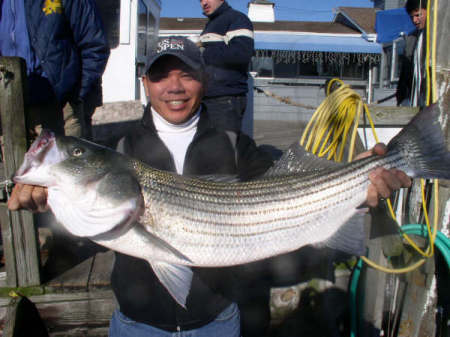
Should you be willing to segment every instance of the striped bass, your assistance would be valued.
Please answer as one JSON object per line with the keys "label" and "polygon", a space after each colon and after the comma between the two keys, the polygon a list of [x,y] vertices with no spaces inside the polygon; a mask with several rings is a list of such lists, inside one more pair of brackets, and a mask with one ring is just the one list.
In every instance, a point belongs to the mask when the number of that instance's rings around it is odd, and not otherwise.
{"label": "striped bass", "polygon": [[51,132],[43,132],[31,146],[14,178],[14,182],[48,187],[48,204],[58,221],[73,235],[86,237],[113,250],[147,260],[160,280],[179,304],[184,306],[192,277],[191,266],[218,267],[242,264],[289,252],[309,244],[322,244],[351,251],[360,246],[362,229],[347,220],[353,216],[366,199],[369,172],[378,167],[401,169],[413,177],[450,179],[450,158],[438,120],[440,110],[434,106],[423,110],[390,142],[386,156],[373,156],[342,165],[316,170],[298,170],[294,167],[301,161],[297,158],[281,161],[261,179],[248,182],[222,182],[183,176],[155,169],[141,162],[107,148],[73,137],[54,136]]}

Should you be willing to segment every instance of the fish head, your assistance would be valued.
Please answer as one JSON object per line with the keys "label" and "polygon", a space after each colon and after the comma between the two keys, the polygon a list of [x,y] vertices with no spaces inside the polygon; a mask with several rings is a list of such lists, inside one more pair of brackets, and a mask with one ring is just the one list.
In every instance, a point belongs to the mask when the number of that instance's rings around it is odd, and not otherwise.
{"label": "fish head", "polygon": [[44,130],[41,134],[33,143],[25,155],[24,160],[13,179],[17,183],[43,186],[48,188],[48,204],[59,222],[74,235],[91,237],[109,231],[118,226],[131,223],[137,219],[143,208],[143,200],[139,185],[132,172],[127,165],[127,158],[118,152],[79,138],[67,136],[55,136],[52,132]]}
{"label": "fish head", "polygon": [[44,129],[32,144],[27,152],[25,153],[24,160],[13,178],[13,182],[18,183],[42,186],[51,186],[55,181],[54,177],[50,174],[49,169],[52,164],[57,163],[63,160],[60,152],[57,151],[56,144],[56,140],[52,132],[45,130]]}
{"label": "fish head", "polygon": [[76,137],[64,136],[57,136],[52,132],[47,130],[43,130],[39,137],[34,141],[25,155],[23,162],[13,178],[14,182],[19,183],[49,187],[59,184],[66,183],[70,186],[85,187],[88,182],[96,180],[108,172],[114,167],[120,166],[120,161],[114,163],[114,166],[107,165],[114,162],[115,152],[107,148]]}

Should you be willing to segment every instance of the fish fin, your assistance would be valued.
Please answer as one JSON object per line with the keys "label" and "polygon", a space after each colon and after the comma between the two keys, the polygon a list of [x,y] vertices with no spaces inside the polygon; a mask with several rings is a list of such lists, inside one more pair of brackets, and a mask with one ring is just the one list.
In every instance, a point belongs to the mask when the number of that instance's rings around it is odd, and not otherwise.
{"label": "fish fin", "polygon": [[330,248],[342,251],[349,254],[357,256],[364,255],[366,243],[365,245],[366,236],[364,223],[367,215],[366,211],[362,209],[358,209],[354,215],[342,226],[339,229],[333,236],[326,240],[323,244]]}
{"label": "fish fin", "polygon": [[440,112],[439,104],[434,104],[420,110],[418,114],[410,121],[406,127],[399,132],[388,144],[388,151],[397,152],[401,154],[407,166],[400,168],[413,177],[450,179],[450,152],[447,151],[445,140],[439,120],[441,118],[446,118]]}
{"label": "fish fin", "polygon": [[189,293],[193,276],[193,272],[189,267],[181,265],[176,265],[163,262],[155,262],[150,261],[151,266],[159,280],[164,286],[179,305],[186,309],[186,300]]}
{"label": "fish fin", "polygon": [[324,170],[331,169],[342,166],[342,164],[316,156],[307,150],[297,142],[295,142],[285,151],[279,160],[277,160],[273,166],[267,170],[263,177],[283,176],[296,173],[311,174],[320,172]]}
{"label": "fish fin", "polygon": [[193,263],[187,256],[183,254],[178,250],[162,239],[153,234],[146,230],[144,226],[140,223],[135,223],[134,231],[139,235],[147,241],[147,243],[153,247],[157,248],[161,251],[169,253],[177,258],[182,263],[191,264]]}

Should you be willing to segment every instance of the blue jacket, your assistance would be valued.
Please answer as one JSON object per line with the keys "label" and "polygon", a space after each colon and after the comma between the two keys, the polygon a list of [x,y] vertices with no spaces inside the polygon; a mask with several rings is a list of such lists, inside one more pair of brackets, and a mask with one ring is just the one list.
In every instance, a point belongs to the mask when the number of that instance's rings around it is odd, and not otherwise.
{"label": "blue jacket", "polygon": [[248,91],[247,79],[248,81],[248,70],[249,64],[254,53],[253,25],[246,15],[233,9],[225,2],[209,16],[209,20],[200,36],[200,40],[204,48],[203,55],[207,72],[210,77],[205,96],[210,97],[244,94]]}
{"label": "blue jacket", "polygon": [[97,105],[101,105],[101,80],[109,55],[109,47],[94,0],[24,0],[25,4],[26,19],[30,42],[40,62],[41,66],[52,86],[57,99],[62,102],[72,99],[84,99],[93,94],[97,95]]}

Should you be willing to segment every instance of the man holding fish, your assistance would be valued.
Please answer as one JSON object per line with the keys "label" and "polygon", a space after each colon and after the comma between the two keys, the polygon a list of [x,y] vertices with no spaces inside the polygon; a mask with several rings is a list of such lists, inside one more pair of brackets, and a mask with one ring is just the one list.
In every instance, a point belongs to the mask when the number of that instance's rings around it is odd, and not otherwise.
{"label": "man holding fish", "polygon": [[[304,182],[286,173],[287,187],[280,186],[279,177],[270,176],[257,179],[273,164],[243,133],[237,140],[209,126],[206,112],[200,103],[205,82],[202,60],[198,49],[192,42],[180,37],[159,38],[157,50],[150,54],[143,82],[151,105],[146,109],[141,125],[119,143],[119,151],[157,168],[184,174],[186,178],[150,168],[121,155],[73,138],[56,138],[52,135],[43,135],[33,144],[15,178],[16,183],[8,203],[10,210],[27,209],[40,212],[48,209],[47,203],[62,225],[75,235],[85,236],[102,245],[118,251],[112,276],[112,284],[120,306],[111,321],[110,336],[172,336],[173,332],[188,331],[194,336],[240,336],[238,309],[232,301],[235,282],[225,269],[194,268],[193,273],[189,267],[222,267],[243,264],[297,249],[306,243],[296,244],[297,236],[292,234],[296,220],[291,214],[285,215],[284,209],[296,207],[292,202],[301,196],[294,195],[296,185],[300,188],[315,177],[311,173]],[[365,194],[354,202],[357,207],[363,202],[370,206],[376,206],[380,197],[387,197],[396,189],[410,186],[410,179],[403,171],[375,162],[367,172],[368,180],[355,185]],[[57,173],[49,170],[68,161],[74,165],[87,164],[87,170],[58,166]],[[277,195],[279,187],[290,205],[271,199],[271,195]],[[379,145],[364,155],[377,154],[375,160],[387,151]],[[327,198],[323,188],[311,193],[318,201]],[[225,175],[236,175],[242,180],[254,179],[254,183],[239,183]],[[92,160],[82,161],[93,153],[102,165],[94,166]],[[105,175],[97,174],[83,180],[92,170],[99,171],[109,168]],[[320,223],[317,214],[320,233],[326,234],[328,229]],[[268,245],[279,232],[276,248]],[[221,177],[190,178],[215,174]],[[268,207],[260,212],[252,206]],[[278,222],[289,224],[284,227],[276,226]],[[289,246],[280,250],[285,240]],[[97,207],[90,207],[89,199]],[[348,211],[339,209],[339,215]],[[352,192],[350,199],[359,192]],[[208,240],[201,241],[203,234]]]}

